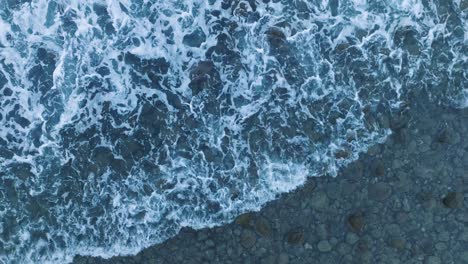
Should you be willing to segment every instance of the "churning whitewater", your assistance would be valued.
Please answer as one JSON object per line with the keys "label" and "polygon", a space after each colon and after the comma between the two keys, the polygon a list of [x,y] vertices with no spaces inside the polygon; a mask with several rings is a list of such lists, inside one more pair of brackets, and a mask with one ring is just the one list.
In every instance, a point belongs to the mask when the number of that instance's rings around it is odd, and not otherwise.
{"label": "churning whitewater", "polygon": [[78,254],[108,257],[120,254],[134,254],[144,248],[172,237],[184,226],[199,228],[221,224],[248,210],[256,210],[279,194],[293,190],[312,176],[335,175],[339,168],[354,160],[371,145],[384,141],[391,132],[391,116],[403,111],[414,89],[425,89],[434,103],[460,107],[467,106],[468,4],[466,0],[195,0],[46,0],[0,0],[0,263],[68,263]]}

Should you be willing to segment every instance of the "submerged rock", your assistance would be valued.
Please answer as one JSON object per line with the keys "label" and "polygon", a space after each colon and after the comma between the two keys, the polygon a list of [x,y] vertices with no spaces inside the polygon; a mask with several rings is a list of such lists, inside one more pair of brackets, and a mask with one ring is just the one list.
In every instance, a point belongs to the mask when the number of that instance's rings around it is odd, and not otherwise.
{"label": "submerged rock", "polygon": [[191,81],[189,84],[189,86],[192,90],[193,95],[197,95],[199,93],[204,89],[210,87],[216,89],[220,88],[221,83],[220,76],[215,67],[214,63],[211,61],[200,61],[197,66],[192,69],[190,76]]}
{"label": "submerged rock", "polygon": [[273,27],[269,29],[268,29],[265,34],[266,34],[268,42],[269,43],[271,48],[275,50],[276,49],[286,49],[287,47],[287,43],[285,34],[278,28],[274,27]]}
{"label": "submerged rock", "polygon": [[202,29],[200,27],[193,31],[193,32],[188,34],[183,37],[183,44],[184,44],[190,47],[200,47],[202,43],[206,41],[206,36]]}

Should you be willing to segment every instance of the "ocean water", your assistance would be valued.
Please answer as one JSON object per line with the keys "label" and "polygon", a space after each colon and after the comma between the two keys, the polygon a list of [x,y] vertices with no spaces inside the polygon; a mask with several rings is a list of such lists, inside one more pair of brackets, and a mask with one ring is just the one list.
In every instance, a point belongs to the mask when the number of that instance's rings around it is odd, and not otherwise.
{"label": "ocean water", "polygon": [[468,0],[191,0],[76,0],[0,0],[0,263],[69,263],[76,254],[106,257],[132,254],[174,236],[183,227],[202,228],[226,223],[242,212],[259,209],[268,201],[303,184],[308,177],[333,176],[371,146],[385,140],[392,130],[394,117],[407,108],[413,92],[422,90],[429,95],[431,103],[457,107],[468,107]]}

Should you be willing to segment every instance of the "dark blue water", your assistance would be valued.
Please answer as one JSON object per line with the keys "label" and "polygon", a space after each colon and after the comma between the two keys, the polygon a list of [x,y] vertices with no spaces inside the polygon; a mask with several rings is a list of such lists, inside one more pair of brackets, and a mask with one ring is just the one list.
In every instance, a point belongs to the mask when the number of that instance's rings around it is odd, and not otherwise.
{"label": "dark blue water", "polygon": [[219,225],[248,210],[257,210],[268,201],[303,184],[307,177],[333,175],[370,146],[383,141],[391,132],[390,117],[405,109],[414,91],[423,89],[435,104],[462,107],[468,106],[467,55],[467,0],[402,0],[216,1],[142,1],[138,0],[106,1],[22,1],[0,0],[0,263],[69,263],[76,254],[108,257],[119,254],[134,254],[143,248],[174,236],[184,225],[196,228]]}

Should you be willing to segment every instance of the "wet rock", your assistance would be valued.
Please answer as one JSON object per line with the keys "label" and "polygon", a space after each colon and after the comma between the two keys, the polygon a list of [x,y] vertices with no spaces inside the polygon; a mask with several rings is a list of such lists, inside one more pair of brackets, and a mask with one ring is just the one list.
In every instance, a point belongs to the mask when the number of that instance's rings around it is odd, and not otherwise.
{"label": "wet rock", "polygon": [[440,264],[442,263],[439,257],[435,256],[428,256],[430,257],[426,258],[424,264]]}
{"label": "wet rock", "polygon": [[420,254],[424,254],[428,255],[432,253],[434,249],[433,241],[431,239],[427,238],[421,238],[421,239],[416,241],[414,246],[413,247],[414,250]]}
{"label": "wet rock", "polygon": [[385,167],[383,163],[381,162],[380,162],[375,165],[375,167],[374,172],[376,176],[384,176],[385,172]]}
{"label": "wet rock", "polygon": [[266,249],[263,247],[262,247],[257,250],[255,250],[254,255],[258,257],[259,257],[263,256],[266,252],[267,254],[267,249]]}
{"label": "wet rock", "polygon": [[346,238],[345,238],[347,243],[353,245],[351,244],[355,244],[359,239],[359,237],[354,233],[347,233]]}
{"label": "wet rock", "polygon": [[212,249],[207,249],[209,250],[205,250],[204,255],[209,259],[213,259],[215,255],[215,251]]}
{"label": "wet rock", "polygon": [[320,224],[315,227],[315,233],[319,239],[325,239],[329,236],[329,232],[328,228],[326,224]]}
{"label": "wet rock", "polygon": [[408,221],[409,217],[408,213],[401,211],[403,212],[398,212],[395,217],[395,218],[397,222],[397,223],[401,224]]}
{"label": "wet rock", "polygon": [[208,248],[214,247],[215,245],[214,241],[210,239],[206,241],[205,244]]}
{"label": "wet rock", "polygon": [[462,208],[464,203],[464,200],[463,193],[457,192],[449,192],[442,200],[442,202],[446,207],[451,208]]}
{"label": "wet rock", "polygon": [[382,152],[381,147],[381,145],[379,144],[375,144],[368,148],[367,153],[368,154],[371,156],[375,156]]}
{"label": "wet rock", "polygon": [[257,233],[263,236],[267,236],[270,235],[271,231],[271,227],[269,222],[268,221],[268,220],[263,217],[260,217],[255,220],[255,229]]}
{"label": "wet rock", "polygon": [[288,254],[284,253],[281,253],[278,258],[278,264],[285,264],[289,263],[289,258]]}
{"label": "wet rock", "polygon": [[467,224],[468,224],[468,212],[463,212],[461,213],[456,215],[456,219],[461,222]]}
{"label": "wet rock", "polygon": [[269,255],[267,256],[263,259],[262,259],[261,263],[263,264],[267,264],[276,263],[276,257],[273,255]]}
{"label": "wet rock", "polygon": [[365,252],[369,251],[369,246],[367,241],[365,240],[359,240],[356,244],[355,249],[357,253],[362,254]]}
{"label": "wet rock", "polygon": [[331,182],[327,184],[326,189],[326,193],[329,198],[334,199],[339,199],[342,194],[341,190],[342,188],[342,184],[333,182]]}
{"label": "wet rock", "polygon": [[434,170],[430,168],[428,168],[424,166],[415,166],[414,168],[414,172],[415,176],[426,179],[432,178],[434,174]]}
{"label": "wet rock", "polygon": [[323,241],[320,241],[317,245],[318,250],[321,252],[327,252],[331,251],[332,247],[330,243],[326,240],[321,240]]}
{"label": "wet rock", "polygon": [[464,251],[466,252],[462,253],[460,258],[463,264],[464,263],[468,263],[468,251]]}
{"label": "wet rock", "polygon": [[441,251],[443,251],[447,249],[447,245],[446,244],[442,242],[439,242],[435,244],[435,246],[436,250]]}
{"label": "wet rock", "polygon": [[450,241],[450,233],[447,231],[443,231],[439,233],[438,236],[437,235],[439,241],[448,242]]}
{"label": "wet rock", "polygon": [[206,233],[204,232],[199,232],[197,235],[197,240],[201,242],[201,241],[205,241],[207,238],[208,237]]}
{"label": "wet rock", "polygon": [[236,224],[241,226],[245,228],[250,226],[253,219],[253,215],[250,213],[246,213],[237,217],[235,221]]}
{"label": "wet rock", "polygon": [[343,256],[349,254],[351,251],[351,246],[345,243],[339,243],[336,247],[336,251],[337,253],[338,251],[339,255]]}
{"label": "wet rock", "polygon": [[362,229],[364,225],[364,218],[362,213],[361,212],[357,212],[357,213],[350,214],[347,219],[347,221],[353,232],[360,232]]}
{"label": "wet rock", "polygon": [[196,30],[191,33],[184,36],[183,39],[183,44],[184,44],[190,47],[200,47],[202,43],[206,41],[206,36],[202,29],[201,28],[197,28]]}
{"label": "wet rock", "polygon": [[312,195],[310,202],[311,206],[314,208],[319,209],[323,209],[327,207],[328,207],[329,201],[329,200],[325,192],[321,191],[319,191]]}
{"label": "wet rock", "polygon": [[448,144],[452,143],[453,136],[451,132],[451,131],[446,128],[442,130],[441,130],[436,137],[436,142],[443,144]]}
{"label": "wet rock", "polygon": [[241,245],[246,248],[250,248],[254,246],[256,242],[256,237],[255,233],[249,230],[244,230],[241,235],[240,242],[241,240]]}
{"label": "wet rock", "polygon": [[400,238],[393,238],[389,240],[389,246],[398,250],[403,250],[405,248],[406,242],[404,239]]}
{"label": "wet rock", "polygon": [[379,230],[383,230],[386,233],[393,236],[396,236],[401,234],[401,226],[397,224],[393,223],[389,223],[391,224],[387,224],[382,228],[384,229],[379,228]]}
{"label": "wet rock", "polygon": [[298,228],[300,229],[294,229],[289,231],[286,235],[286,242],[292,245],[299,245],[304,243],[305,239],[304,233],[302,229]]}
{"label": "wet rock", "polygon": [[392,192],[392,188],[386,183],[382,182],[377,182],[379,183],[372,184],[369,186],[368,191],[368,197],[373,200],[379,201],[383,201],[390,197]]}
{"label": "wet rock", "polygon": [[423,207],[427,209],[431,209],[435,207],[436,203],[436,201],[432,194],[433,193],[427,192],[423,192],[418,195],[420,200]]}

